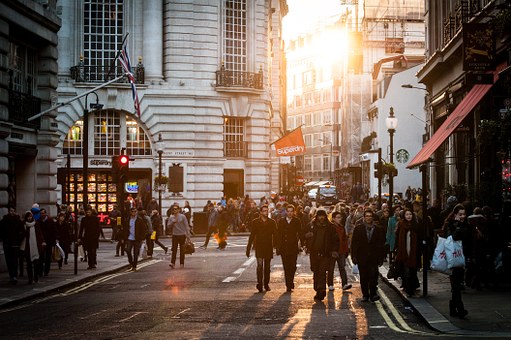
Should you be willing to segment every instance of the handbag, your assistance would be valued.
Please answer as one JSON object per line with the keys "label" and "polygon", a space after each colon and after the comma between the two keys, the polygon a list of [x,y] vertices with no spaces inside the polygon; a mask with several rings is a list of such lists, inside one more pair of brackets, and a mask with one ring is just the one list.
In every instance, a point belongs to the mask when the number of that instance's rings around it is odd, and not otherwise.
{"label": "handbag", "polygon": [[185,240],[184,247],[184,253],[189,255],[194,253],[195,252],[195,248],[194,244],[188,236]]}
{"label": "handbag", "polygon": [[147,246],[145,240],[143,243],[142,241],[140,248],[140,252],[139,252],[142,259],[146,259],[148,258],[147,251]]}
{"label": "handbag", "polygon": [[353,274],[359,274],[359,269],[357,264],[353,264],[352,271]]}
{"label": "handbag", "polygon": [[62,258],[61,254],[57,246],[58,245],[56,245],[52,247],[51,261],[53,262],[57,262],[61,260]]}
{"label": "handbag", "polygon": [[438,237],[437,244],[434,251],[430,266],[432,270],[442,273],[450,275],[452,271],[448,268],[446,255],[445,244],[446,239],[442,237]]}
{"label": "handbag", "polygon": [[151,234],[150,239],[152,240],[156,240],[156,231],[153,231]]}
{"label": "handbag", "polygon": [[448,269],[456,268],[461,267],[465,267],[465,258],[463,253],[462,240],[456,240],[458,241],[453,240],[452,236],[449,236],[444,243],[446,255]]}

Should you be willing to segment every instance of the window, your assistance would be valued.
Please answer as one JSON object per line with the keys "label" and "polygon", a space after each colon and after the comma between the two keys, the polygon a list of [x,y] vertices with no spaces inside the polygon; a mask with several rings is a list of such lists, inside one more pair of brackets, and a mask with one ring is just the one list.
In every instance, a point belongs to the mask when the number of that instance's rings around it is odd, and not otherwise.
{"label": "window", "polygon": [[311,171],[312,169],[312,167],[311,156],[305,156],[304,159],[304,171]]}
{"label": "window", "polygon": [[[98,155],[111,156],[120,154],[121,148],[126,148],[129,155],[151,155],[152,151],[151,144],[147,135],[136,121],[122,113],[117,112],[113,110],[101,110],[90,112],[89,115],[93,119],[88,121],[94,126],[89,129],[89,140],[92,140],[94,147],[92,155]],[[83,146],[83,121],[79,120],[70,129],[64,144],[64,154],[78,155],[82,154]]]}
{"label": "window", "polygon": [[123,21],[124,17],[123,8],[123,0],[84,0],[84,56],[89,66],[109,68],[112,61],[115,57],[123,38]]}
{"label": "window", "polygon": [[83,139],[83,121],[79,120],[73,125],[69,131],[66,139],[64,142],[64,154],[77,155],[82,155]]}
{"label": "window", "polygon": [[330,159],[329,155],[323,155],[323,171],[329,171],[330,169]]}
{"label": "window", "polygon": [[294,128],[294,124],[293,124],[295,120],[295,117],[288,117],[287,122],[287,127],[288,129],[292,129]]}
{"label": "window", "polygon": [[142,127],[138,126],[138,124],[135,120],[127,118],[126,121],[126,143],[127,153],[130,155],[151,155],[151,147],[150,142]]}
{"label": "window", "polygon": [[326,125],[331,125],[332,123],[332,112],[330,110],[326,110],[328,111],[323,112],[323,124]]}
{"label": "window", "polygon": [[224,32],[225,36],[224,41],[224,60],[226,69],[232,71],[243,72],[247,71],[247,0],[225,0],[225,21]]}
{"label": "window", "polygon": [[247,153],[247,146],[244,140],[245,128],[245,119],[239,118],[225,117],[224,132],[224,157],[246,157]]}
{"label": "window", "polygon": [[320,171],[322,170],[321,166],[322,160],[322,155],[314,155],[313,158],[313,170],[316,171]]}
{"label": "window", "polygon": [[34,79],[35,81],[35,51],[27,47],[11,42],[9,48],[9,89],[21,93],[33,95],[35,88]]}
{"label": "window", "polygon": [[120,144],[121,140],[120,135],[120,116],[114,112],[107,110],[95,112],[94,123],[94,155],[115,155],[120,153]]}
{"label": "window", "polygon": [[309,135],[304,135],[304,142],[306,146],[306,148],[308,148],[312,147],[312,135],[308,134]]}
{"label": "window", "polygon": [[306,114],[305,117],[305,125],[306,127],[310,127],[312,125],[311,122],[311,114]]}
{"label": "window", "polygon": [[313,113],[313,124],[314,126],[321,125],[322,123],[321,119],[322,117],[322,113],[320,112],[317,112]]}

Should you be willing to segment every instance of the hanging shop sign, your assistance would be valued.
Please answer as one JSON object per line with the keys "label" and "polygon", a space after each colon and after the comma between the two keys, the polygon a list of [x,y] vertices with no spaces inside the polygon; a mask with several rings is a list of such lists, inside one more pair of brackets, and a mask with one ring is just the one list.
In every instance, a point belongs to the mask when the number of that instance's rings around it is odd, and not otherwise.
{"label": "hanging shop sign", "polygon": [[495,56],[495,43],[493,27],[486,23],[463,23],[463,71],[488,71],[496,69],[494,60]]}

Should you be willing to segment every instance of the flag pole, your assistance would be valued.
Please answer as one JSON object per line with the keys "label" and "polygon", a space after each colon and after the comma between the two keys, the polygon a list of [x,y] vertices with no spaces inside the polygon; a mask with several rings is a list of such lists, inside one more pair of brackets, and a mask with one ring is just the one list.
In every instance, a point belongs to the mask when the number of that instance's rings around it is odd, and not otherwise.
{"label": "flag pole", "polygon": [[79,95],[72,98],[62,103],[59,103],[35,115],[28,118],[27,120],[30,121],[34,120],[52,111],[68,104],[82,97],[86,96],[86,95],[104,87],[110,84],[118,81],[126,76],[126,74],[122,74],[124,75],[118,76],[118,77],[100,85]]}
{"label": "flag pole", "polygon": [[124,38],[123,38],[120,49],[118,49],[118,50],[115,57],[112,61],[110,66],[109,71],[105,78],[106,80],[109,77],[112,71],[115,66],[115,63],[119,57],[122,51],[124,45],[129,34],[129,31]]}

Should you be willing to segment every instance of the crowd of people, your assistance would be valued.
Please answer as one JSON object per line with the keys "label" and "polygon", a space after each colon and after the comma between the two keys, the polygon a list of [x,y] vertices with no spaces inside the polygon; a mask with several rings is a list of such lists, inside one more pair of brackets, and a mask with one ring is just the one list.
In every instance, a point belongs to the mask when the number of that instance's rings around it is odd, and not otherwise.
{"label": "crowd of people", "polygon": [[[428,269],[438,235],[462,241],[466,262],[464,267],[454,269],[450,276],[452,299],[449,304],[451,315],[461,317],[468,315],[461,299],[461,291],[467,287],[479,290],[497,285],[505,264],[511,233],[510,228],[511,202],[505,201],[503,212],[498,219],[489,206],[473,207],[470,202],[459,203],[455,196],[449,197],[443,210],[437,200],[424,213],[420,201],[404,199],[389,206],[385,201],[378,207],[378,202],[371,198],[363,203],[341,203],[325,207],[318,207],[306,195],[289,197],[273,195],[255,200],[246,195],[243,199],[228,199],[224,196],[216,203],[208,201],[203,210],[207,215],[208,230],[202,248],[206,250],[213,234],[219,251],[227,248],[227,235],[231,232],[250,232],[246,252],[249,258],[253,247],[257,261],[257,291],[269,290],[271,261],[275,253],[282,258],[287,292],[293,292],[298,253],[304,252],[310,256],[316,300],[324,300],[327,290],[335,290],[335,273],[337,268],[343,290],[351,289],[345,267],[349,260],[358,267],[363,301],[377,301],[378,267],[388,260],[395,279],[400,277],[403,291],[410,296],[415,295],[420,284],[416,273],[424,266]],[[59,268],[67,264],[69,254],[78,249],[81,260],[86,261],[90,270],[97,267],[97,253],[102,230],[97,213],[90,206],[76,214],[69,208],[60,205],[56,218],[47,215],[47,210],[35,205],[21,216],[11,207],[0,222],[0,233],[11,283],[15,284],[26,271],[29,285],[37,282],[39,277],[49,275],[52,262],[57,262]],[[148,258],[152,256],[155,244],[159,246],[167,253],[169,249],[158,239],[165,234],[172,235],[170,268],[175,269],[178,251],[180,267],[185,265],[185,242],[193,234],[191,205],[186,201],[182,207],[176,202],[168,209],[165,221],[159,214],[159,207],[154,199],[145,207],[128,197],[124,207],[129,216],[123,219],[117,205],[109,213],[112,236],[111,242],[117,242],[115,256],[127,256],[131,271],[136,271],[141,249],[146,249]],[[56,248],[61,255],[56,257]],[[151,209],[149,216],[145,209]]]}

